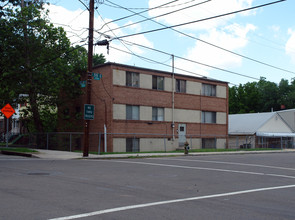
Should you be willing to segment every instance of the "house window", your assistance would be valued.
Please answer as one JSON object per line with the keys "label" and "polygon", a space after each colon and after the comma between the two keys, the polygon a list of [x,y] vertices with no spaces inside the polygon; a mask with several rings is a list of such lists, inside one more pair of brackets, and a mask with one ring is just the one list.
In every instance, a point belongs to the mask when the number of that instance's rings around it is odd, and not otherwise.
{"label": "house window", "polygon": [[135,87],[139,87],[139,73],[133,72],[128,72],[127,70],[126,75],[126,86]]}
{"label": "house window", "polygon": [[216,139],[214,138],[203,138],[202,141],[202,149],[216,149]]}
{"label": "house window", "polygon": [[164,119],[164,108],[153,107],[152,110],[152,120],[155,121],[163,121]]}
{"label": "house window", "polygon": [[153,76],[152,81],[152,88],[156,90],[164,90],[164,77],[158,76]]}
{"label": "house window", "polygon": [[126,138],[126,152],[139,152],[139,139],[137,138]]}
{"label": "house window", "polygon": [[184,80],[176,79],[176,92],[185,93],[186,93],[186,81]]}
{"label": "house window", "polygon": [[202,123],[216,123],[216,112],[203,111],[202,114]]}
{"label": "house window", "polygon": [[126,119],[129,120],[139,120],[139,106],[126,105]]}
{"label": "house window", "polygon": [[216,96],[216,85],[204,84],[202,84],[202,95],[207,96]]}

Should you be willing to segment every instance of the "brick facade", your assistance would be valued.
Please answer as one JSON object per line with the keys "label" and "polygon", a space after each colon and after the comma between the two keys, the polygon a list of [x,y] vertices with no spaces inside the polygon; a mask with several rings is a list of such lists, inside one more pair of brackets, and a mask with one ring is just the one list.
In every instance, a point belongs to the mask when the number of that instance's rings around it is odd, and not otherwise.
{"label": "brick facade", "polygon": [[[172,82],[172,73],[112,63],[107,63],[94,68],[93,72],[102,74],[102,80],[92,80],[91,104],[95,104],[95,119],[90,122],[90,133],[95,133],[102,132],[106,123],[107,131],[107,148],[108,152],[124,150],[125,148],[126,138],[139,138],[140,147],[140,151],[146,151],[153,150],[160,144],[165,143],[165,148],[174,150],[178,147],[177,132],[178,124],[185,124],[186,128],[187,140],[194,144],[193,148],[201,148],[202,138],[210,138],[221,139],[215,143],[222,143],[222,146],[215,146],[218,148],[223,148],[227,146],[228,124],[228,84],[225,82],[190,76],[175,74],[173,78],[187,81],[187,93],[174,93],[174,111],[172,108]],[[139,73],[140,76],[139,87],[129,87],[124,83],[126,71]],[[140,116],[139,120],[126,120],[126,105],[139,106]],[[165,84],[167,88],[161,91],[152,89],[152,76],[159,76],[164,77]],[[201,87],[203,83],[212,85],[217,87],[216,92],[222,91],[213,97],[202,95]],[[201,123],[201,111],[216,112],[216,123]],[[164,121],[154,121],[151,114],[153,107],[163,108],[165,111]],[[98,144],[96,140],[90,138],[90,149],[97,149]],[[175,127],[172,129],[172,112],[174,112]],[[173,130],[176,138],[173,142]],[[148,143],[153,147],[140,145],[146,145]]]}

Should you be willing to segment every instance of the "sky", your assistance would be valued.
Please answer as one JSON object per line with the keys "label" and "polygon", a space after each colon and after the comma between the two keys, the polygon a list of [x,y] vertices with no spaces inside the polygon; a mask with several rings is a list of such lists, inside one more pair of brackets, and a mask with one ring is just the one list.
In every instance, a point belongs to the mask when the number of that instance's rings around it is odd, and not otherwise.
{"label": "sky", "polygon": [[[295,0],[288,0],[254,9],[219,17],[221,15],[273,2],[276,0],[142,0],[95,0],[94,43],[106,39],[110,40],[109,52],[105,46],[94,46],[94,53],[98,54],[103,53],[108,61],[141,67],[171,72],[173,62],[175,73],[194,75],[200,77],[205,77],[228,82],[230,86],[242,84],[249,82],[257,81],[262,77],[271,82],[279,83],[282,78],[291,81],[295,76]],[[89,0],[48,0],[49,18],[53,24],[64,28],[73,45],[80,45],[87,44],[89,21]],[[177,25],[173,30],[169,28],[142,34],[136,34]]]}

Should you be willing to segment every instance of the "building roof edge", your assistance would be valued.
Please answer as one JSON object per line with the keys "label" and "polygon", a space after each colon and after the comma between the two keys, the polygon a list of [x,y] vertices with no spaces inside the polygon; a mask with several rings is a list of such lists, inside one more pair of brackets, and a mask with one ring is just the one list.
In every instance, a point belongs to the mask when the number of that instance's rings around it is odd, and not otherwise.
{"label": "building roof edge", "polygon": [[[167,74],[171,75],[173,73],[171,72],[165,71],[153,69],[149,69],[149,68],[133,66],[119,63],[111,62],[105,62],[107,63],[97,65],[93,67],[94,69],[97,68],[101,67],[106,66],[112,65],[117,66],[128,68],[132,68],[140,70],[151,71],[161,73]],[[213,79],[205,77],[200,77],[191,75],[187,75],[178,73],[174,73],[175,75],[180,76],[191,78],[193,78],[207,81],[223,83],[228,84],[228,82],[215,79]]]}

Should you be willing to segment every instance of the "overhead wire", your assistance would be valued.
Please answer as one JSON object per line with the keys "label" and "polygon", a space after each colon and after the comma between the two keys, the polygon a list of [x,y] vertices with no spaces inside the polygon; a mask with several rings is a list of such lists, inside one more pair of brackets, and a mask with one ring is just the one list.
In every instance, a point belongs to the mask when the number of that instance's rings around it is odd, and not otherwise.
{"label": "overhead wire", "polygon": [[[195,1],[197,0],[192,0],[182,3],[180,3],[175,5],[167,6],[160,6],[158,7],[157,5],[157,7],[162,9],[163,8],[169,8],[176,7],[187,4],[191,2]],[[128,7],[128,9],[133,10],[149,10],[149,8],[142,8],[144,7],[138,8],[140,7],[134,8],[134,7],[132,8]],[[116,6],[115,6],[108,4],[105,3],[103,4],[114,8],[120,8],[122,7]]]}
{"label": "overhead wire", "polygon": [[[221,68],[215,67],[209,65],[203,64],[196,62],[195,63],[202,65],[203,65],[220,70],[226,72],[240,76],[247,78],[248,78],[260,81],[259,80],[261,79],[254,77],[253,77],[246,75],[242,74],[227,70]],[[134,55],[150,61],[155,63],[170,67],[172,66],[152,59],[135,54],[132,55]],[[182,69],[183,68],[174,67],[174,68],[182,71],[185,72],[202,77],[205,75],[195,73],[195,72],[190,71]],[[120,49],[112,46],[109,46],[112,48],[119,51],[126,53],[130,53],[126,51]],[[183,58],[181,58],[188,61],[192,61],[184,58]],[[210,78],[213,79],[215,78]],[[215,80],[217,80],[216,78]]]}
{"label": "overhead wire", "polygon": [[[148,11],[150,11],[158,8],[162,6],[170,4],[174,2],[178,1],[180,0],[174,0],[170,2],[169,2],[153,8],[149,9],[139,12],[135,13],[137,12],[133,12],[133,14],[113,20],[104,24],[98,31],[100,30],[106,25],[110,23],[116,22],[122,20],[126,19],[127,18],[133,17],[134,16],[139,15]],[[125,10],[129,10],[128,9],[123,7]],[[118,7],[122,8],[122,6],[117,5],[119,6]],[[110,2],[109,0],[108,2]]]}
{"label": "overhead wire", "polygon": [[226,13],[210,17],[196,20],[179,24],[174,25],[156,29],[150,30],[132,34],[127,35],[118,37],[116,38],[119,39],[143,34],[150,33],[160,31],[177,27],[184,26],[191,24],[192,24],[209,20],[218,18],[235,14],[247,11],[252,10],[263,7],[282,2],[287,0],[279,0],[277,1],[276,1],[260,5],[243,9]]}
{"label": "overhead wire", "polygon": [[[293,71],[287,70],[283,68],[272,65],[267,63],[235,52],[224,48],[214,44],[201,39],[186,33],[180,31],[175,29],[174,27],[178,27],[180,26],[198,22],[207,20],[221,17],[233,14],[255,9],[286,1],[287,0],[278,0],[280,1],[276,1],[256,6],[236,11],[224,14],[211,17],[194,21],[189,22],[181,24],[171,26],[167,26],[161,23],[154,20],[150,20],[162,26],[164,27],[162,28],[156,29],[128,35],[123,36],[115,38],[113,39],[119,39],[142,34],[149,33],[162,30],[169,29],[170,29],[180,34],[199,41],[206,44],[219,49],[243,58],[272,68],[285,72],[292,73],[290,74],[295,74],[295,72]],[[139,16],[147,18],[146,16],[141,15]],[[112,3],[118,6],[120,6],[114,3]],[[126,9],[123,7],[122,7],[122,8]]]}
{"label": "overhead wire", "polygon": [[[174,57],[180,59],[190,62],[200,65],[215,69],[225,72],[237,75],[248,78],[256,80],[260,80],[258,78],[249,76],[228,70],[217,67],[207,64],[202,63],[200,62],[185,58],[175,55],[174,56]],[[125,42],[133,44],[137,46],[138,46],[151,50],[155,51],[159,53],[165,54],[171,56],[171,54],[167,52],[162,51],[157,49],[152,48],[142,45],[135,43],[134,43],[124,40]]]}
{"label": "overhead wire", "polygon": [[[98,11],[97,9],[96,11],[100,17],[101,19],[106,25],[115,36],[117,35],[110,29],[110,28],[107,23],[106,24],[104,20]],[[130,51],[130,53],[135,55],[133,51],[130,50],[132,49],[130,49],[124,44],[125,43],[120,41],[121,43],[126,49]],[[103,33],[100,34],[105,35]]]}
{"label": "overhead wire", "polygon": [[[212,0],[207,0],[205,1],[196,3],[196,4],[184,7],[185,8],[182,8],[163,14],[153,17],[144,19],[145,20],[141,20],[133,23],[127,24],[123,26],[113,29],[112,28],[113,32],[115,30],[124,28],[130,26],[140,23],[150,20],[164,16],[178,12],[183,10],[197,6],[211,1]],[[108,31],[104,32],[102,33],[105,33],[110,32]]]}

